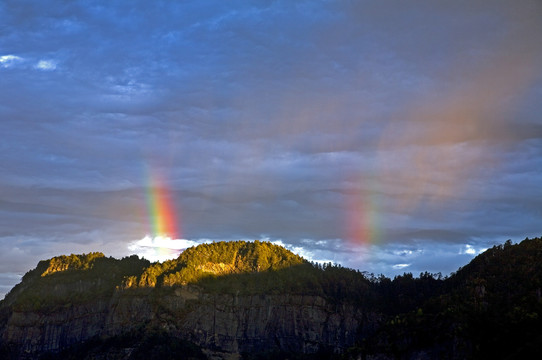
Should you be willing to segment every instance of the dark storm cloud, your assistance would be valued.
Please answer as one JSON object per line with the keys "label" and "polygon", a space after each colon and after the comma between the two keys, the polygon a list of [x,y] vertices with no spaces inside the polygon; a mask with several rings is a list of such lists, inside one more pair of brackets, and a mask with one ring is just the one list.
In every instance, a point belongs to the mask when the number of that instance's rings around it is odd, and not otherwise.
{"label": "dark storm cloud", "polygon": [[396,274],[405,271],[453,271],[481,250],[504,240],[539,235],[542,203],[537,197],[542,183],[542,108],[539,100],[542,93],[542,9],[537,1],[377,2],[329,1],[269,1],[209,2],[134,1],[116,2],[7,1],[0,3],[0,165],[1,284],[11,284],[40,259],[62,253],[102,250],[114,256],[127,255],[129,244],[148,233],[147,188],[151,174],[165,178],[177,208],[182,237],[196,241],[264,238],[281,243],[316,260],[332,261],[377,273]]}

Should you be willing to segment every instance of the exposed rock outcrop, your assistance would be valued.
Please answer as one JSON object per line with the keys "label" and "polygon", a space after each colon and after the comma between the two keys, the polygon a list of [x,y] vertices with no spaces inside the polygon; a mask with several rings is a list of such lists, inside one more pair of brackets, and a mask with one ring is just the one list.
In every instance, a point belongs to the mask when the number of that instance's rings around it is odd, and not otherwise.
{"label": "exposed rock outcrop", "polygon": [[[332,302],[320,295],[302,295],[285,291],[278,285],[273,287],[276,291],[269,293],[265,291],[273,281],[281,279],[280,270],[288,260],[300,265],[304,260],[279,248],[284,256],[277,258],[272,245],[259,243],[247,245],[243,243],[237,253],[257,253],[259,257],[236,256],[226,265],[221,258],[214,262],[205,257],[199,264],[190,258],[196,275],[207,279],[210,273],[216,276],[215,283],[221,284],[220,276],[247,274],[242,280],[250,282],[252,287],[259,286],[260,279],[251,277],[250,273],[267,264],[266,270],[279,263],[279,270],[269,274],[263,291],[247,291],[239,282],[238,290],[214,292],[213,287],[190,284],[164,285],[163,279],[176,272],[187,273],[186,265],[180,262],[152,265],[132,257],[132,267],[126,267],[122,260],[106,259],[102,255],[61,257],[42,262],[8,295],[2,305],[4,316],[1,338],[3,345],[15,350],[17,357],[32,359],[44,353],[54,353],[96,338],[105,339],[137,332],[165,331],[170,336],[197,344],[210,358],[237,358],[243,353],[270,352],[315,353],[323,349],[331,353],[341,353],[354,344],[366,318],[360,308],[349,302]],[[243,263],[246,270],[239,266],[235,267],[231,263]]]}
{"label": "exposed rock outcrop", "polygon": [[228,358],[265,349],[290,352],[315,353],[323,347],[338,354],[353,345],[363,323],[361,310],[350,305],[331,305],[320,296],[278,295],[251,295],[207,294],[192,286],[175,289],[171,294],[155,298],[153,292],[144,293],[128,289],[116,291],[110,299],[102,299],[76,304],[70,303],[48,311],[12,311],[2,335],[3,341],[19,348],[21,355],[30,358],[46,352],[56,352],[71,345],[83,342],[97,336],[104,337],[118,336],[142,327],[163,329],[169,333],[198,345],[215,358]]}
{"label": "exposed rock outcrop", "polygon": [[540,293],[542,279],[542,238],[537,238],[514,245],[494,246],[448,278],[423,272],[418,279],[407,273],[392,279],[371,276],[338,266],[312,264],[280,247],[262,242],[240,242],[207,244],[186,250],[177,260],[152,264],[135,256],[119,260],[108,258],[99,253],[63,256],[40,262],[0,303],[0,359],[98,359],[119,360],[183,358],[190,359],[305,359],[315,357],[330,359],[398,359],[528,358],[535,354],[542,357],[542,304]]}

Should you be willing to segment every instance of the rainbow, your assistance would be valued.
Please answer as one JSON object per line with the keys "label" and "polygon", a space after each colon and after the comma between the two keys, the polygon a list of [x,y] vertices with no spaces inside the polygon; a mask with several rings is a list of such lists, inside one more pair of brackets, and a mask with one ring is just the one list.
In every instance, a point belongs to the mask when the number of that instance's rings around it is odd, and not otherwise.
{"label": "rainbow", "polygon": [[370,190],[359,190],[359,193],[351,194],[348,199],[348,203],[347,210],[348,214],[347,219],[347,239],[352,243],[360,245],[369,245],[377,243],[381,236],[381,228],[379,223],[377,199],[375,194]]}
{"label": "rainbow", "polygon": [[180,235],[178,229],[177,222],[178,222],[174,204],[173,204],[170,192],[164,181],[155,174],[148,174],[149,183],[147,189],[147,204],[149,223],[150,236],[154,238],[161,237],[173,239],[177,239]]}

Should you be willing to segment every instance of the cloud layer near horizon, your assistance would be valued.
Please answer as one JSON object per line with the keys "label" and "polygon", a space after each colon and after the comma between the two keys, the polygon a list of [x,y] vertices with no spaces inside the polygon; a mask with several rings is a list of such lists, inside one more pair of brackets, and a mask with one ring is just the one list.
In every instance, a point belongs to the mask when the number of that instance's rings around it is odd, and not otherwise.
{"label": "cloud layer near horizon", "polygon": [[298,1],[180,2],[31,1],[0,3],[0,130],[3,136],[0,146],[0,249],[0,284],[8,284],[42,259],[58,254],[100,250],[115,256],[129,255],[129,244],[148,235],[147,189],[151,173],[165,178],[176,207],[180,237],[193,241],[267,238],[307,252],[310,256],[377,273],[394,274],[406,271],[451,272],[467,262],[477,251],[502,241],[540,235],[542,167],[542,8],[537,1],[452,1],[436,4],[427,0],[408,5],[401,2]]}

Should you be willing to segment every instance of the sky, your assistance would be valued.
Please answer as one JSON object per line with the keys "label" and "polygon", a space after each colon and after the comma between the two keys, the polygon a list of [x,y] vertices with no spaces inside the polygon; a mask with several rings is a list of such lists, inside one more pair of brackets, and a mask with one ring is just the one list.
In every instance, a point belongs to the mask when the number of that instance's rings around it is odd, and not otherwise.
{"label": "sky", "polygon": [[341,0],[275,1],[102,1],[0,0],[0,294],[0,298],[42,259],[62,254],[102,251],[108,256],[122,257],[135,253],[151,259],[173,258],[185,247],[220,240],[265,240],[284,246],[314,261],[324,261],[390,277],[407,272],[452,273],[485,249],[510,239],[515,242],[542,234],[542,6],[541,1],[345,1]]}

